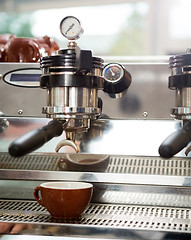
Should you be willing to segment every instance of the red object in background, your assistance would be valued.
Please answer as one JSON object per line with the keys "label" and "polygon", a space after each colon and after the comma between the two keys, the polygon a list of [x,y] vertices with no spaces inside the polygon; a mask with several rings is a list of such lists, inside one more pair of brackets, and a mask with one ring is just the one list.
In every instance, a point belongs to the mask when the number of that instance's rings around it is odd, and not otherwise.
{"label": "red object in background", "polygon": [[12,34],[4,34],[0,35],[0,62],[39,62],[40,58],[44,56],[48,56],[54,53],[58,50],[59,50],[59,47],[55,40],[54,40],[46,35],[47,36],[32,38],[19,38]]}

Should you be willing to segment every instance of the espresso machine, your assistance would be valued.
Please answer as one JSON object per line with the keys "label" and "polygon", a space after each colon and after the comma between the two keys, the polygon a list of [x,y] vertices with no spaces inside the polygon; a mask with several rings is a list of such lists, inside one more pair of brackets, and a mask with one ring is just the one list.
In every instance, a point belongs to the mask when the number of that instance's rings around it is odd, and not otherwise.
{"label": "espresso machine", "polygon": [[75,143],[76,134],[87,131],[90,128],[91,120],[96,120],[101,115],[102,107],[102,102],[101,98],[98,98],[98,90],[102,90],[107,93],[112,97],[119,96],[127,90],[131,83],[131,76],[128,71],[118,64],[109,64],[103,70],[103,60],[97,57],[93,57],[91,50],[81,50],[77,45],[76,41],[80,36],[83,31],[80,21],[76,17],[68,16],[61,21],[60,26],[61,33],[68,39],[68,49],[59,50],[57,55],[43,57],[40,63],[40,67],[42,70],[42,75],[40,79],[40,87],[47,90],[47,106],[43,107],[42,111],[47,117],[54,119],[48,125],[38,130],[33,131],[23,136],[11,144],[9,151],[10,154],[15,157],[22,156],[36,149],[53,137],[61,135],[64,129],[66,133],[66,140],[61,141],[56,147],[57,153],[61,147],[67,145],[72,147],[77,152],[79,152],[78,146]]}
{"label": "espresso machine", "polygon": [[[78,38],[83,34],[83,29],[80,22],[76,17],[68,16],[63,19],[60,24],[61,33],[67,38],[68,48],[59,50],[55,55],[41,57],[40,63],[0,63],[0,207],[0,238],[5,239],[65,239],[70,240],[77,239],[82,240],[93,239],[97,240],[110,239],[166,239],[191,239],[191,165],[188,148],[185,155],[184,147],[190,142],[184,137],[189,127],[189,103],[188,98],[189,92],[189,70],[188,61],[190,53],[170,58],[170,67],[173,73],[169,79],[169,88],[176,89],[176,96],[174,96],[175,91],[169,91],[167,85],[169,73],[168,64],[169,57],[150,59],[125,59],[120,57],[110,58],[106,56],[101,57],[94,57],[91,50],[81,50],[77,43]],[[56,181],[88,182],[93,184],[93,193],[91,201],[88,207],[79,219],[68,221],[52,218],[45,208],[35,201],[33,193],[35,187],[42,183]],[[166,137],[178,131],[178,140],[173,141],[171,155],[163,154],[157,150]],[[171,113],[179,120],[175,122],[168,112],[174,103],[176,97],[176,106]],[[178,142],[178,147],[174,152],[174,143]]]}
{"label": "espresso machine", "polygon": [[[169,60],[169,66],[171,70],[171,75],[169,78],[169,83],[168,87],[172,90],[176,90],[176,98],[175,102],[176,106],[171,109],[171,115],[177,120],[181,121],[181,128],[173,133],[163,141],[159,148],[159,152],[162,157],[166,158],[170,158],[186,147],[190,143],[191,137],[191,127],[190,118],[191,114],[190,107],[190,68],[191,58],[190,51],[189,48],[185,54],[172,56]],[[185,152],[187,156],[191,149],[188,147]]]}

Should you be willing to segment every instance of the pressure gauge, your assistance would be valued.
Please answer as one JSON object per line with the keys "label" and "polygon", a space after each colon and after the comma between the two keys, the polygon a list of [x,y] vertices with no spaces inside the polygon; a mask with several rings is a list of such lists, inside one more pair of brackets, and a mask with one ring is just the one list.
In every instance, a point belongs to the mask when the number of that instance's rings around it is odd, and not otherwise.
{"label": "pressure gauge", "polygon": [[74,40],[78,39],[83,32],[83,29],[82,29],[80,21],[75,17],[73,16],[68,16],[66,17],[61,21],[60,26],[61,33],[62,33],[64,37],[65,37],[69,40]]}
{"label": "pressure gauge", "polygon": [[103,91],[109,94],[110,97],[115,98],[121,97],[123,96],[130,85],[131,83],[131,76],[129,72],[121,65],[117,63],[110,63],[106,65],[103,70],[102,75],[104,79],[104,87]]}
{"label": "pressure gauge", "polygon": [[106,65],[104,69],[103,70],[103,76],[106,81],[116,82],[120,80],[123,77],[124,73],[124,68],[119,64],[115,63],[111,63],[107,65]]}

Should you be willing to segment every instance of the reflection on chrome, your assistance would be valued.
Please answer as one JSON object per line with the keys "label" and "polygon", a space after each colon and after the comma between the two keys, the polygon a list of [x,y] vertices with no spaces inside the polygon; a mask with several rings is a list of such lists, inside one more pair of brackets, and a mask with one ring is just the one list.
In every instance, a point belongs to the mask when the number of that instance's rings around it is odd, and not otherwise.
{"label": "reflection on chrome", "polygon": [[16,223],[4,222],[0,222],[0,234],[4,233],[15,234],[16,234],[22,231],[23,230],[29,229],[33,229],[33,225],[32,224]]}

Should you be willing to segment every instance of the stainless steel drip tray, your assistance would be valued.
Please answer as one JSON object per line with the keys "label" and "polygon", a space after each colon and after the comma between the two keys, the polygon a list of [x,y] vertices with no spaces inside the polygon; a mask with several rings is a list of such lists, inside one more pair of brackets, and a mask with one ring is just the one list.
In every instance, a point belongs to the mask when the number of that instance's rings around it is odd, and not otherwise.
{"label": "stainless steel drip tray", "polygon": [[[172,239],[170,238],[166,238],[167,234],[182,234],[191,235],[191,208],[176,208],[134,205],[106,204],[91,203],[80,219],[77,221],[66,222],[59,220],[52,219],[47,211],[35,201],[5,200],[0,200],[0,222],[25,224],[31,227],[29,231],[23,231],[23,234],[31,234],[59,236],[77,236],[94,237],[98,237],[115,239],[162,239],[165,235],[165,239]],[[153,238],[153,231],[161,233]],[[145,231],[146,238],[144,236],[140,231]],[[149,231],[149,235],[147,235],[147,231]],[[131,238],[127,237],[131,235]]]}
{"label": "stainless steel drip tray", "polygon": [[[101,165],[102,169],[97,169],[96,165],[92,165],[93,167],[87,170],[93,172],[99,170],[99,172],[114,173],[128,174],[155,175],[178,176],[191,176],[191,163],[190,158],[182,157],[174,157],[170,159],[164,159],[158,156],[142,156],[120,155],[107,155],[105,165]],[[68,162],[62,166],[62,168],[59,167],[59,161],[62,159],[68,160],[70,158],[75,155],[82,159],[83,155],[87,160],[87,156],[94,159],[104,155],[100,154],[86,154],[80,153],[76,154],[50,153],[34,153],[18,158],[11,157],[8,153],[4,152],[5,153],[0,153],[0,169],[14,170],[50,171],[72,171],[74,166],[72,165],[68,167],[66,166]],[[86,167],[82,168],[79,170],[75,166],[75,171],[87,171]]]}
{"label": "stainless steel drip tray", "polygon": [[0,199],[12,199],[34,200],[33,191],[35,187],[45,181],[82,181],[91,182],[94,186],[94,192],[91,201],[106,204],[121,204],[174,207],[191,207],[191,174],[190,159],[186,158],[173,158],[169,160],[164,160],[159,157],[110,155],[107,169],[103,172],[60,171],[57,167],[57,163],[62,155],[58,154],[33,154],[17,159],[12,158],[6,153],[0,155]]}

